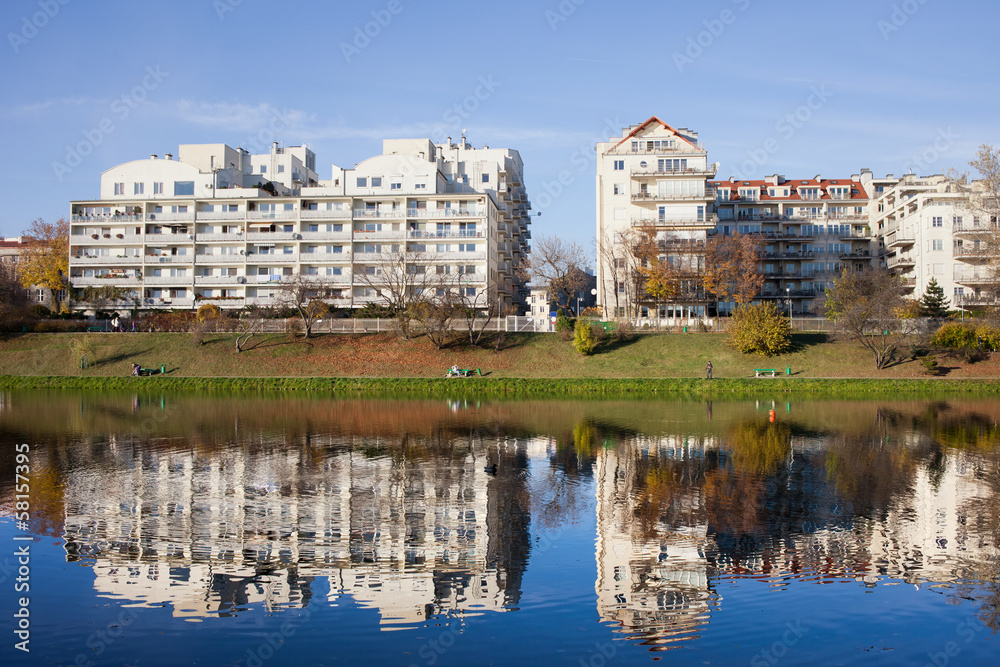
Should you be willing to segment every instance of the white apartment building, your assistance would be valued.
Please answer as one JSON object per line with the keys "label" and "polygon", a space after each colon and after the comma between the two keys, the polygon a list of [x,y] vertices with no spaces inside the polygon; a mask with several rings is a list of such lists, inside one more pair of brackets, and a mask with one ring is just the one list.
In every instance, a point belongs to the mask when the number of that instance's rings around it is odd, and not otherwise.
{"label": "white apartment building", "polygon": [[138,300],[142,309],[189,309],[211,302],[223,308],[277,304],[281,284],[293,276],[312,276],[322,283],[330,304],[343,309],[385,302],[378,287],[383,268],[402,259],[409,273],[430,278],[417,284],[426,291],[458,293],[478,308],[493,300],[508,307],[523,308],[527,292],[515,269],[528,250],[530,206],[523,183],[523,163],[515,149],[474,148],[464,139],[436,144],[427,139],[384,140],[382,153],[347,169],[334,165],[330,181],[317,180],[314,153],[306,147],[273,147],[269,154],[255,155],[221,144],[181,145],[177,161],[169,154],[124,163],[102,173],[99,199],[71,202],[70,280],[79,309],[85,288],[108,285],[126,289],[128,297],[111,305],[125,309]]}
{"label": "white apartment building", "polygon": [[709,209],[716,196],[707,180],[716,175],[717,165],[708,163],[707,152],[699,142],[697,133],[686,129],[675,129],[655,116],[641,124],[624,128],[621,136],[597,144],[597,302],[603,309],[605,318],[638,311],[641,317],[656,316],[673,320],[705,317],[709,303],[699,280],[682,281],[681,295],[674,304],[654,304],[644,300],[628,277],[636,270],[624,249],[631,230],[646,232],[654,238],[666,256],[671,256],[681,271],[695,274],[703,268],[704,248],[708,232],[715,227],[715,217]]}
{"label": "white apartment building", "polygon": [[991,288],[996,282],[991,266],[996,258],[991,249],[996,224],[964,209],[963,196],[944,175],[918,177],[911,174],[898,179],[888,175],[877,194],[872,213],[873,227],[884,240],[886,266],[904,277],[913,297],[920,298],[932,278],[943,288],[952,308],[963,309],[997,304]]}

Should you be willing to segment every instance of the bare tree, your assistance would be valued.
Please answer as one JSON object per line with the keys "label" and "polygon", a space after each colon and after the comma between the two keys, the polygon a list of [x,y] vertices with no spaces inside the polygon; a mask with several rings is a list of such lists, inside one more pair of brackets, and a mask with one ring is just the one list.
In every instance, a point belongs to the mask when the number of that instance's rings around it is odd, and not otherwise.
{"label": "bare tree", "polygon": [[850,338],[859,342],[872,352],[877,369],[883,369],[893,360],[896,352],[908,333],[906,324],[909,320],[902,317],[906,307],[904,283],[901,278],[883,267],[877,267],[858,272],[845,272],[835,281],[833,289],[827,290],[825,305],[827,318],[836,322],[839,328]]}
{"label": "bare tree", "polygon": [[432,270],[435,257],[421,250],[419,244],[412,243],[404,249],[398,245],[382,245],[379,252],[367,254],[364,259],[356,258],[355,269],[355,281],[363,284],[377,297],[376,301],[394,312],[402,337],[407,340],[411,334],[410,325],[416,306],[429,301],[436,293],[438,287],[445,283],[444,278]]}
{"label": "bare tree", "polygon": [[469,285],[463,283],[464,276],[460,276],[457,300],[469,338],[470,344],[476,346],[480,343],[491,322],[499,316],[500,310],[499,300],[487,290],[471,289]]}
{"label": "bare tree", "polygon": [[324,299],[331,298],[332,294],[330,285],[320,277],[300,274],[292,276],[282,280],[278,287],[278,302],[285,306],[293,308],[297,311],[302,321],[305,338],[310,338],[312,329],[317,320],[329,313],[329,305]]}
{"label": "bare tree", "polygon": [[532,247],[532,251],[519,269],[526,279],[536,285],[548,285],[551,295],[559,304],[568,306],[573,295],[586,287],[588,283],[587,274],[582,270],[586,263],[586,257],[582,248],[574,242],[566,242],[554,236],[540,236]]}
{"label": "bare tree", "polygon": [[267,311],[259,306],[250,305],[245,307],[239,312],[236,329],[237,337],[235,341],[236,349],[238,353],[242,352],[251,338],[263,330],[263,320]]}
{"label": "bare tree", "polygon": [[616,232],[611,238],[605,236],[601,246],[601,260],[605,274],[605,299],[608,300],[607,283],[611,281],[610,303],[602,304],[607,316],[633,318],[638,315],[640,297],[644,289],[645,278],[642,272],[644,257],[648,258],[650,241],[647,235],[638,229],[630,228]]}

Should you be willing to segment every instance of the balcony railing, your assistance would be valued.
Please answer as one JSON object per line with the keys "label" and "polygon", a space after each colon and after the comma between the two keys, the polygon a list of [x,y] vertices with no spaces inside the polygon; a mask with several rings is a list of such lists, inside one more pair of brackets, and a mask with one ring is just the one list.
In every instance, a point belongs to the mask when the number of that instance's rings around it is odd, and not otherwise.
{"label": "balcony railing", "polygon": [[716,173],[715,169],[709,167],[696,167],[681,169],[637,168],[631,169],[630,173],[632,177],[662,176],[683,175],[696,175],[713,177]]}
{"label": "balcony railing", "polygon": [[303,210],[299,212],[302,219],[344,219],[351,218],[352,214],[352,209],[346,209],[322,210]]}
{"label": "balcony railing", "polygon": [[479,230],[470,231],[468,230],[433,230],[429,231],[417,230],[408,230],[407,234],[407,238],[420,239],[447,238],[484,238],[484,230]]}
{"label": "balcony railing", "polygon": [[148,213],[145,219],[149,222],[193,222],[196,216],[192,210],[188,212],[162,212]]}
{"label": "balcony railing", "polygon": [[705,188],[704,193],[685,193],[683,194],[669,193],[660,194],[659,192],[639,191],[632,193],[631,197],[633,201],[673,201],[714,199],[716,194],[713,188]]}
{"label": "balcony railing", "polygon": [[194,255],[148,255],[144,257],[144,264],[162,264],[166,263],[179,264],[192,264],[194,261]]}
{"label": "balcony railing", "polygon": [[665,227],[678,226],[714,226],[719,220],[717,216],[713,215],[708,215],[701,218],[694,217],[690,218],[684,217],[668,216],[664,218],[645,216],[632,216],[632,221],[633,225],[642,226],[661,226]]}
{"label": "balcony railing", "polygon": [[142,222],[144,216],[140,215],[71,215],[71,223],[131,223]]}
{"label": "balcony railing", "polygon": [[246,242],[261,242],[289,241],[298,240],[300,234],[296,232],[286,231],[270,231],[266,232],[257,231],[246,234]]}
{"label": "balcony railing", "polygon": [[90,277],[76,276],[70,276],[70,282],[74,287],[87,286],[139,286],[142,282],[141,278],[134,276],[112,275]]}
{"label": "balcony railing", "polygon": [[909,246],[915,244],[915,239],[906,237],[896,236],[891,236],[886,237],[885,245],[887,249]]}
{"label": "balcony railing", "polygon": [[241,242],[245,241],[245,235],[241,232],[237,233],[197,233],[195,240],[199,242]]}
{"label": "balcony railing", "polygon": [[242,263],[246,261],[245,254],[197,254],[195,256],[197,265],[206,265],[224,263]]}
{"label": "balcony railing", "polygon": [[995,257],[998,253],[997,249],[993,249],[985,246],[975,247],[977,246],[969,247],[962,246],[953,248],[953,257]]}
{"label": "balcony railing", "polygon": [[246,217],[246,211],[196,211],[196,219],[199,221],[243,221]]}
{"label": "balcony railing", "polygon": [[372,210],[356,209],[352,212],[354,217],[360,219],[400,219],[404,217],[403,208],[396,208],[398,209],[386,210]]}
{"label": "balcony railing", "polygon": [[246,276],[240,275],[211,275],[209,276],[195,276],[195,285],[208,285],[231,284],[242,284],[247,282]]}
{"label": "balcony railing", "polygon": [[453,208],[437,209],[420,209],[410,208],[406,210],[406,218],[421,218],[425,219],[444,218],[455,218],[486,217],[486,208],[477,207],[468,209]]}
{"label": "balcony railing", "polygon": [[147,285],[188,285],[192,283],[192,276],[156,276],[146,275],[143,282]]}
{"label": "balcony railing", "polygon": [[139,244],[143,243],[144,237],[142,234],[134,234],[112,233],[98,235],[94,238],[95,235],[75,235],[70,237],[73,243],[79,245],[110,245]]}
{"label": "balcony railing", "polygon": [[297,218],[298,212],[294,210],[288,211],[285,210],[263,211],[256,210],[247,212],[247,220],[253,221],[270,220],[293,220]]}

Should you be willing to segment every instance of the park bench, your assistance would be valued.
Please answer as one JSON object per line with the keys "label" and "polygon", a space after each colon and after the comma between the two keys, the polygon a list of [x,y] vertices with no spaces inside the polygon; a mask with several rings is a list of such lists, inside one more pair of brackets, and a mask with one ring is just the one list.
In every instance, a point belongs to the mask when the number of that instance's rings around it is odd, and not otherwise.
{"label": "park bench", "polygon": [[102,332],[106,329],[102,326],[88,326],[87,329],[88,332]]}
{"label": "park bench", "polygon": [[449,368],[447,370],[446,377],[469,377],[476,374],[482,377],[482,373],[479,368],[473,369],[455,369]]}
{"label": "park bench", "polygon": [[776,377],[777,373],[777,369],[754,369],[755,377],[758,377],[770,375],[770,377]]}

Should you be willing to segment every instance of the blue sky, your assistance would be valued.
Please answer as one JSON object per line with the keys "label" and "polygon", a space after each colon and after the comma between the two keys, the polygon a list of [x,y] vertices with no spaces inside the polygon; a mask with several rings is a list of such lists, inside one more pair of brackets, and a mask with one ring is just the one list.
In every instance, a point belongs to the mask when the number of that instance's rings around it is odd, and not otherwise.
{"label": "blue sky", "polygon": [[698,132],[722,178],[770,175],[846,177],[870,167],[876,174],[935,173],[966,164],[981,143],[1000,143],[997,128],[1000,3],[980,0],[874,0],[822,3],[776,0],[636,1],[562,0],[485,3],[409,0],[274,3],[261,0],[176,0],[168,3],[71,0],[7,0],[2,22],[0,124],[4,147],[0,187],[6,206],[0,221],[0,235],[16,236],[36,217],[54,220],[69,213],[69,200],[97,197],[100,173],[121,162],[176,151],[178,143],[228,143],[263,151],[273,137],[287,145],[309,144],[316,152],[319,177],[329,179],[331,163],[349,167],[381,150],[382,138],[467,136],[472,144],[517,148],[525,163],[526,184],[536,212],[532,233],[562,236],[591,249],[595,230],[593,143],[651,116]]}

